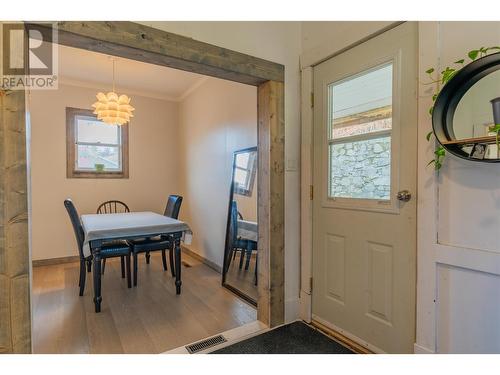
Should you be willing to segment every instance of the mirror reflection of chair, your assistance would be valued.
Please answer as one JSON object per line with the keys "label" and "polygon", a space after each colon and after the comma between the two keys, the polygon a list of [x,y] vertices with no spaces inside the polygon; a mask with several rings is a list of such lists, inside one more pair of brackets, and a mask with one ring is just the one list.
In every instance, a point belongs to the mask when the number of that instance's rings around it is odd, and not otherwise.
{"label": "mirror reflection of chair", "polygon": [[[238,220],[243,218],[239,212],[237,206],[237,202],[233,200],[231,207],[230,236],[231,235],[230,255],[228,263],[228,269],[231,264],[231,260],[235,259],[238,251],[240,252],[239,269],[241,270],[245,261],[244,269],[246,272],[249,268],[251,258],[254,251],[257,252],[257,241],[244,238],[238,235]],[[257,273],[258,253],[256,253],[254,282],[257,286]]]}
{"label": "mirror reflection of chair", "polygon": [[[158,237],[148,238],[140,240],[131,241],[133,257],[133,282],[135,287],[137,285],[138,263],[138,253],[145,253],[146,264],[149,264],[150,260],[150,252],[155,251],[162,251],[162,262],[164,271],[167,271],[166,250],[169,250],[169,260],[172,278],[175,274],[173,256],[173,247],[174,243],[171,240],[170,236],[160,236]],[[174,219],[178,219],[183,197],[178,195],[169,195],[167,204],[163,215]]]}
{"label": "mirror reflection of chair", "polygon": [[257,283],[258,231],[257,214],[258,158],[258,150],[256,146],[234,151],[232,163],[232,173],[227,210],[227,221],[222,273],[222,285],[229,289],[248,302],[256,306],[258,298]]}

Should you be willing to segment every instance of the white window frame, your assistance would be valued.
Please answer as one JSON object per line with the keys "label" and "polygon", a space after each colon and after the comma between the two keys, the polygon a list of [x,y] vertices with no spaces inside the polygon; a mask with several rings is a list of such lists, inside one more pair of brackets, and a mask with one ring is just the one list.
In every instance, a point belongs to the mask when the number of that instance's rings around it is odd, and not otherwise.
{"label": "white window frame", "polygon": [[[399,213],[399,207],[395,195],[399,188],[399,163],[400,111],[400,101],[401,51],[399,50],[394,54],[364,62],[362,69],[352,70],[348,68],[340,78],[330,82],[323,82],[322,86],[323,94],[323,119],[322,123],[324,138],[322,155],[322,173],[324,177],[322,189],[322,206],[326,207],[394,213]],[[392,63],[393,76],[392,85],[392,129],[340,138],[332,138],[331,107],[329,86],[339,83]],[[391,175],[390,198],[386,200],[368,199],[364,198],[330,197],[330,181],[331,173],[329,155],[329,144],[357,141],[378,138],[388,134],[391,135]]]}

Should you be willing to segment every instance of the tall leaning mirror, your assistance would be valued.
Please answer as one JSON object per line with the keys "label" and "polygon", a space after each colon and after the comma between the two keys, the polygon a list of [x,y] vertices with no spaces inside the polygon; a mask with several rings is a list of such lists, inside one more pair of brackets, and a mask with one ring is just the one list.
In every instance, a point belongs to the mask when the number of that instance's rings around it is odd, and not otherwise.
{"label": "tall leaning mirror", "polygon": [[257,146],[236,151],[233,155],[232,168],[232,176],[228,207],[228,213],[222,279],[221,284],[252,304],[257,306],[257,291],[258,279],[257,264],[258,254],[257,189]]}

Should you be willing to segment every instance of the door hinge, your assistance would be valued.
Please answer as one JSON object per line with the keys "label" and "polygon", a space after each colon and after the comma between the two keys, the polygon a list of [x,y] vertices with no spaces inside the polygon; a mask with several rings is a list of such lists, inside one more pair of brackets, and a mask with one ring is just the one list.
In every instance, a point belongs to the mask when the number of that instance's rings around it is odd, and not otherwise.
{"label": "door hinge", "polygon": [[312,91],[310,95],[311,108],[314,108],[314,94]]}
{"label": "door hinge", "polygon": [[309,289],[311,293],[313,289],[313,277],[310,277],[309,284],[310,284]]}
{"label": "door hinge", "polygon": [[313,185],[310,185],[310,200],[313,200],[314,192],[314,190]]}

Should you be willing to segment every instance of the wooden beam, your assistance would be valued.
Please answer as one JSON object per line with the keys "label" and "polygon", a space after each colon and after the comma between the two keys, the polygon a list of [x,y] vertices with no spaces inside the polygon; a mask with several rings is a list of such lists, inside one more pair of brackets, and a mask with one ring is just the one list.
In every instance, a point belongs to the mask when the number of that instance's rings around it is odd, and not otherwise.
{"label": "wooden beam", "polygon": [[58,36],[58,43],[69,46],[164,66],[257,86],[265,81],[272,80],[280,82],[284,82],[284,66],[279,64],[202,42],[193,39],[132,22],[114,21],[83,21],[81,22],[57,22]]}
{"label": "wooden beam", "polygon": [[258,196],[258,213],[259,231],[258,254],[258,319],[271,327],[284,323],[284,85],[280,82],[270,81],[258,86],[258,179],[259,183]]}

